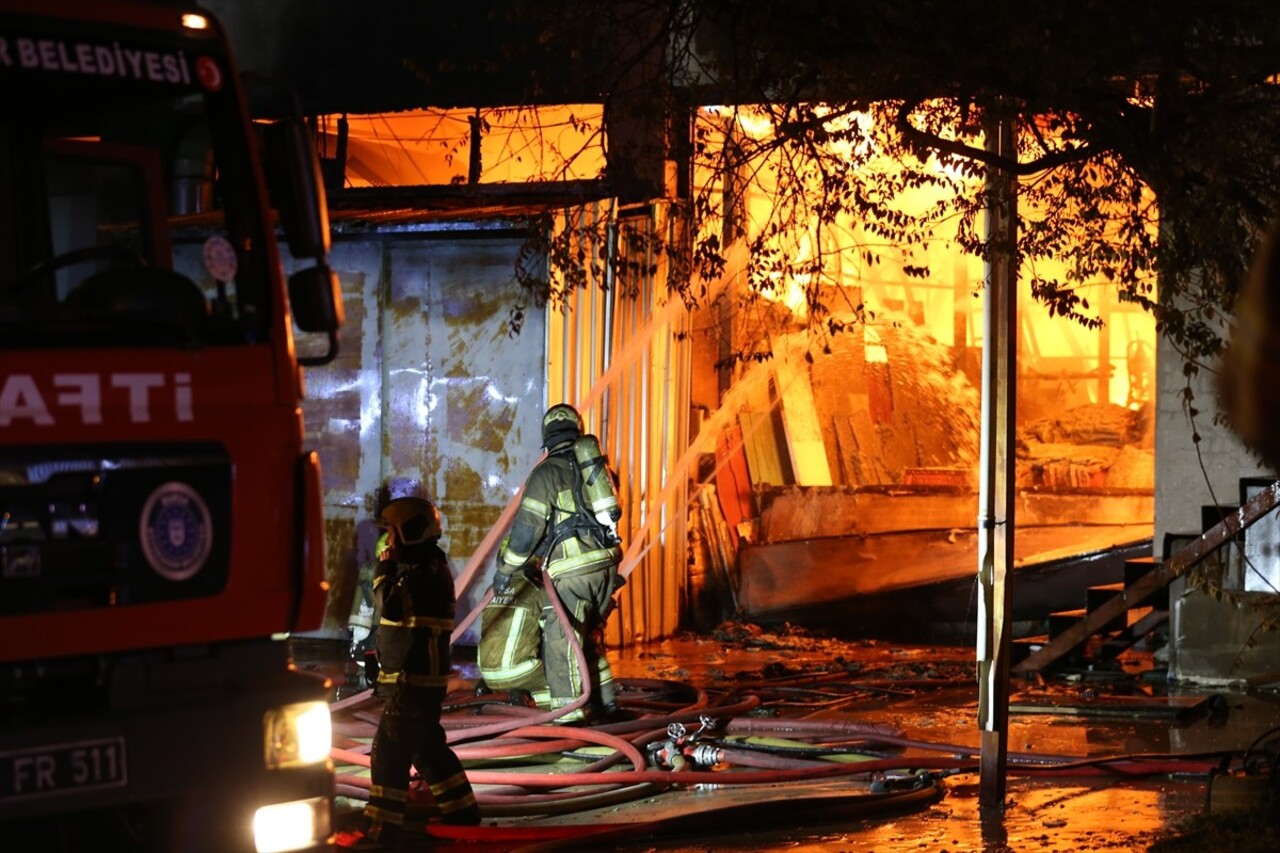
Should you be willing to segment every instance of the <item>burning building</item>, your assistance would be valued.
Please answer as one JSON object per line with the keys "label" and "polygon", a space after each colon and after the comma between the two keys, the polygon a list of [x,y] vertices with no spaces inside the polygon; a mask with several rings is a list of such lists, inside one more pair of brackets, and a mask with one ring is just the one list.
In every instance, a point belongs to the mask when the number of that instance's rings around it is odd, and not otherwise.
{"label": "burning building", "polygon": [[[685,619],[706,578],[718,578],[725,607],[778,615],[797,603],[762,599],[758,564],[780,563],[779,587],[796,588],[797,565],[814,567],[810,598],[864,594],[858,586],[832,591],[836,551],[845,562],[887,542],[921,541],[919,557],[880,557],[870,575],[893,584],[972,574],[973,489],[983,284],[981,217],[940,220],[942,196],[962,197],[976,174],[949,157],[924,158],[910,167],[875,134],[883,123],[853,114],[834,124],[819,103],[788,117],[753,108],[694,109],[688,139],[676,135],[638,171],[650,181],[647,195],[617,180],[616,154],[644,137],[643,116],[628,116],[621,94],[607,105],[501,108],[489,92],[470,107],[360,114],[336,112],[317,120],[334,182],[335,259],[355,324],[330,380],[310,383],[326,455],[336,620],[358,556],[372,545],[357,532],[384,487],[421,488],[441,500],[459,584],[478,590],[513,492],[536,456],[538,408],[561,399],[578,402],[621,474],[631,580],[611,629],[614,643],[638,642],[667,635]],[[1017,550],[1022,562],[1135,542],[1160,553],[1162,538],[1198,510],[1155,510],[1157,429],[1179,415],[1174,390],[1158,395],[1164,362],[1151,318],[1137,302],[1118,300],[1107,276],[1071,280],[1048,250],[1023,270],[1017,338],[1019,533],[1046,537]],[[856,216],[828,214],[833,184],[774,140],[780,119],[810,127],[810,149],[867,177]],[[1047,214],[1026,216],[1028,230],[1067,265],[1075,250],[1052,231]],[[1129,173],[1103,170],[1096,180],[1114,194],[1142,194]],[[327,105],[352,86],[328,69]],[[361,99],[375,109],[397,109],[390,89]],[[1030,175],[1023,210],[1034,212],[1045,198]]]}

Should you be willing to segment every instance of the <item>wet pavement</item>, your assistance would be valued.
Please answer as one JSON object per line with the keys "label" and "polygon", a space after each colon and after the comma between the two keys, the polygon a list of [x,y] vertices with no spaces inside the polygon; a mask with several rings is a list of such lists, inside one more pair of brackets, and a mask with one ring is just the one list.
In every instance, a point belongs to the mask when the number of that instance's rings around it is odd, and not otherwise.
{"label": "wet pavement", "polygon": [[[1168,685],[1150,653],[1129,652],[1114,667],[1014,682],[1007,748],[1021,763],[1009,772],[1004,809],[980,809],[974,757],[978,754],[977,697],[973,648],[958,646],[908,646],[870,641],[837,641],[794,631],[769,634],[749,625],[729,625],[708,636],[691,635],[610,655],[625,700],[663,683],[703,689],[716,703],[757,696],[761,705],[743,717],[838,726],[849,724],[886,727],[899,731],[908,744],[892,754],[903,766],[952,766],[927,796],[877,803],[865,775],[743,785],[722,785],[720,772],[706,771],[707,783],[682,786],[606,806],[543,816],[492,817],[484,822],[491,831],[528,831],[493,844],[437,842],[441,849],[499,850],[632,849],[678,851],[959,850],[1006,851],[1147,850],[1156,840],[1176,834],[1185,820],[1206,810],[1210,769],[1224,756],[1242,752],[1280,725],[1280,693],[1275,688],[1232,692]],[[1091,766],[1050,777],[1035,765],[1067,759],[1126,758],[1113,767],[1137,767],[1136,775],[1120,775]],[[468,696],[476,674],[464,648],[456,654],[456,696]],[[604,826],[623,827],[597,841],[545,835]],[[309,663],[299,655],[301,665],[322,669],[333,664]]]}

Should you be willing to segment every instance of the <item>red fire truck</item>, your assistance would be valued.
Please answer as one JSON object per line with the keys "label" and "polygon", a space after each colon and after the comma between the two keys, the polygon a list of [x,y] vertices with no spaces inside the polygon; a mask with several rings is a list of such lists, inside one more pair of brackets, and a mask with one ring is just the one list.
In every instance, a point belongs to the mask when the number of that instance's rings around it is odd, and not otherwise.
{"label": "red fire truck", "polygon": [[[248,96],[219,25],[208,14],[169,3],[0,0],[0,846],[10,850],[304,851],[330,846],[333,789],[327,684],[292,667],[287,636],[320,627],[326,595],[319,464],[304,446],[301,367],[333,358],[342,311],[336,277],[328,265],[328,222],[315,154],[303,123],[280,112],[251,122]],[[279,225],[289,248],[286,257],[274,236]]]}

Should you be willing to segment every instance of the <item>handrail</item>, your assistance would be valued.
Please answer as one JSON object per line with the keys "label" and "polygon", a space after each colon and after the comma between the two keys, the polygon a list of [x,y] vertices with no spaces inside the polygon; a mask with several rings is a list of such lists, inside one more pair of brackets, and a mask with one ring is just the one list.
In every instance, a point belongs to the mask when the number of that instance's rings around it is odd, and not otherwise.
{"label": "handrail", "polygon": [[1157,565],[1153,569],[1064,631],[1060,635],[1011,668],[1013,673],[1023,673],[1041,670],[1079,645],[1134,605],[1165,586],[1224,545],[1234,540],[1237,535],[1280,505],[1280,479],[1243,503],[1234,514],[1227,516],[1204,532],[1200,537]]}
{"label": "handrail", "polygon": [[1238,508],[1235,514],[1226,516],[1194,542],[1180,549],[1165,561],[1171,573],[1170,580],[1183,574],[1207,556],[1232,540],[1241,532],[1265,516],[1280,504],[1280,479],[1261,490]]}

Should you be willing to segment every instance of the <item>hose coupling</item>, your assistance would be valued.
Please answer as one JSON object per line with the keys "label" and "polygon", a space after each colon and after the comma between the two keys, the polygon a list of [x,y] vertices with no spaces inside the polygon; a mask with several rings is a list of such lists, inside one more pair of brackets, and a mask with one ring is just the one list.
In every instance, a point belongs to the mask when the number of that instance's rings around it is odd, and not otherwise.
{"label": "hose coupling", "polygon": [[932,784],[935,779],[934,774],[928,770],[922,769],[915,771],[887,771],[874,776],[870,786],[870,793],[887,793],[893,791],[909,791],[922,789]]}
{"label": "hose coupling", "polygon": [[713,767],[721,762],[723,751],[718,747],[706,744],[699,744],[692,750],[691,757],[695,766],[704,767]]}

